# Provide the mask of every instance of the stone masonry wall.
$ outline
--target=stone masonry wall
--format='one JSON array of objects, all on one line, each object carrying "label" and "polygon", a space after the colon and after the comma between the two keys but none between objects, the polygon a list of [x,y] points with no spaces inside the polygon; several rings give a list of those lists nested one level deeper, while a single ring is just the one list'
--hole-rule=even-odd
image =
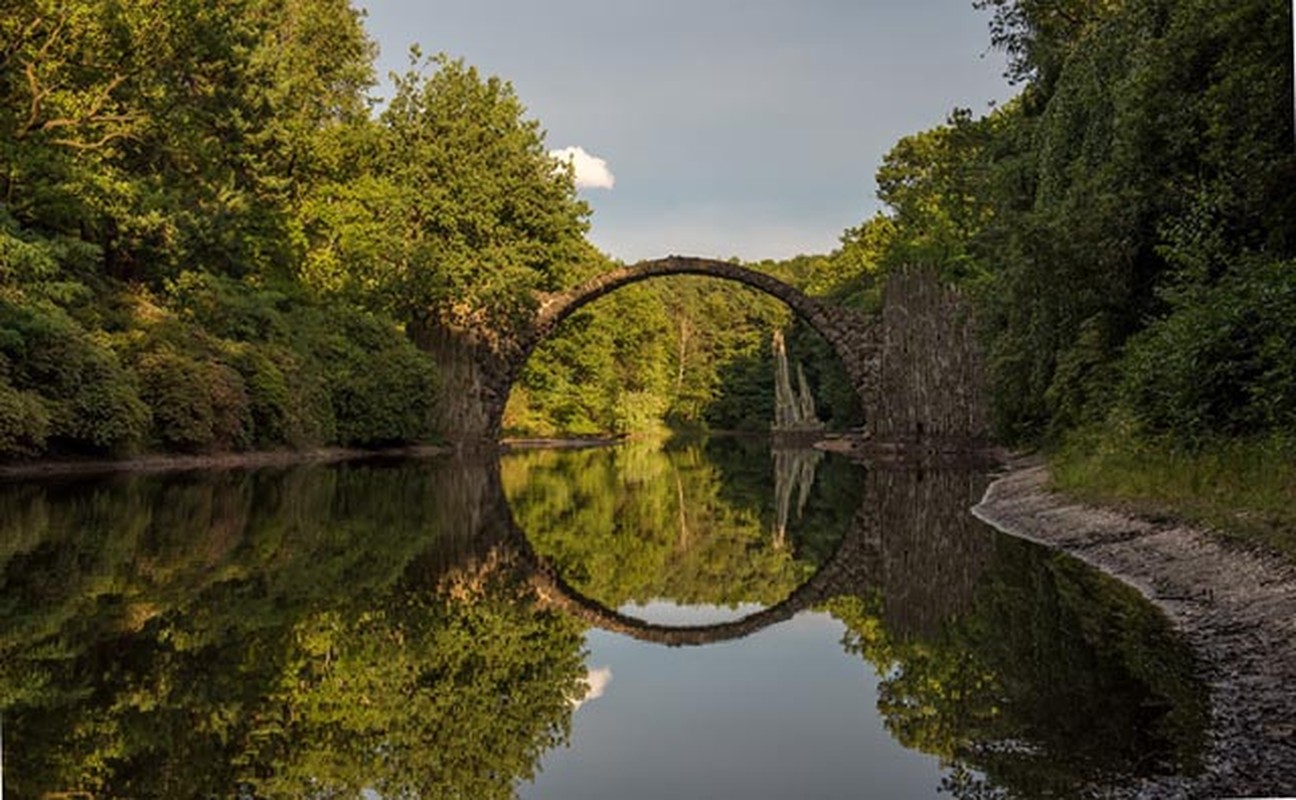
[{"label": "stone masonry wall", "polygon": [[881,353],[876,400],[865,403],[866,413],[871,412],[870,428],[876,440],[903,442],[984,440],[988,435],[982,356],[976,338],[975,325],[970,303],[959,292],[942,285],[933,269],[911,269],[891,275],[884,290],[881,332]]}]

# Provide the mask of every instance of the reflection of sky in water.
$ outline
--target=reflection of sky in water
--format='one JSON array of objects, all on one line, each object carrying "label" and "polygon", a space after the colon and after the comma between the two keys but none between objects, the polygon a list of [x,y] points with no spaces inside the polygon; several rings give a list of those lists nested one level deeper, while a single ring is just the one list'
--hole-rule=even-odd
[{"label": "reflection of sky in water", "polygon": [[668,600],[655,600],[644,604],[629,603],[618,608],[619,613],[656,625],[691,626],[719,624],[738,620],[762,610],[765,606],[754,603],[745,603],[732,606],[699,605],[693,606],[680,606]]},{"label": "reflection of sky in water", "polygon": [[[938,760],[903,748],[886,733],[876,711],[877,678],[865,662],[842,651],[842,624],[823,613],[807,613],[744,639],[705,647],[668,648],[593,629],[587,634],[588,666],[616,675],[598,700],[584,703],[573,717],[572,746],[547,753],[535,783],[518,786],[523,800],[609,800],[715,798],[830,798],[935,796],[940,776]],[[656,600],[645,606],[626,606],[621,611],[668,624],[703,624],[757,610],[758,605],[738,608],[682,607]]]}]

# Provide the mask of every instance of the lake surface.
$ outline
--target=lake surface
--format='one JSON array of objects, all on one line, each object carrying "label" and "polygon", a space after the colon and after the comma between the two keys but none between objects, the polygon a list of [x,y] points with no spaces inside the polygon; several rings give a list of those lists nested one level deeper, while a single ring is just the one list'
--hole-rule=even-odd
[{"label": "lake surface", "polygon": [[1134,592],[1066,557],[996,533],[967,515],[988,480],[975,470],[894,465],[867,470],[813,451],[772,451],[762,441],[716,440],[584,450],[522,451],[493,462],[425,459],[0,484],[0,712],[4,797],[640,798],[1071,797],[1199,768],[1208,709],[1189,654],[1159,614]]}]

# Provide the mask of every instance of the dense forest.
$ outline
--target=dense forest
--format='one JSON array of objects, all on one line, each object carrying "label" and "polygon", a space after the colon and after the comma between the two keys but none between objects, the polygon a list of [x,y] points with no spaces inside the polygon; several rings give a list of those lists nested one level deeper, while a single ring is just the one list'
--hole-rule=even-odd
[{"label": "dense forest", "polygon": [[438,379],[430,362],[402,333],[412,314],[453,314],[467,305],[507,312],[532,287],[554,287],[601,258],[583,240],[588,210],[576,197],[570,175],[553,169],[536,122],[526,120],[510,86],[456,61],[411,54],[411,71],[398,79],[380,112],[372,98],[374,48],[346,0],[239,0],[230,3],[19,0],[0,19],[0,301],[0,453],[10,456],[75,453],[116,454],[146,449],[201,451],[328,444],[372,445],[428,439]]},{"label": "dense forest", "polygon": [[1010,76],[1025,85],[1017,99],[981,119],[957,110],[945,125],[899,141],[878,172],[880,195],[893,213],[866,223],[890,231],[883,262],[931,261],[975,293],[983,311],[998,431],[1011,441],[1050,439],[1099,421],[1132,433],[1196,446],[1214,437],[1296,432],[1296,264],[1296,141],[1293,137],[1289,6],[1279,2],[1018,2],[983,0],[993,11],[992,40],[1010,56]]},{"label": "dense forest", "polygon": [[[362,16],[344,0],[13,1],[0,25],[0,321],[0,456],[87,454],[385,444],[435,439],[436,368],[403,335],[411,324],[487,317],[505,323],[534,303],[532,291],[563,288],[610,265],[583,237],[591,214],[509,84],[453,59],[411,51],[410,67],[380,103]],[[875,308],[884,276],[909,264],[932,264],[975,299],[984,333],[996,430],[1006,442],[1069,447],[1090,454],[1130,448],[1196,454],[1242,442],[1265,453],[1289,453],[1296,430],[1296,149],[1292,128],[1290,6],[1277,0],[1062,0],[977,0],[1021,94],[983,116],[956,108],[944,124],[899,140],[876,173],[883,211],[844,232],[835,252],[755,265],[813,293],[864,309]],[[505,428],[519,434],[634,432],[658,426],[767,429],[771,416],[770,333],[783,327],[819,398],[822,415],[841,428],[861,421],[829,353],[778,304],[724,283],[674,278],[621,291],[578,314],[532,358],[512,395]]]}]

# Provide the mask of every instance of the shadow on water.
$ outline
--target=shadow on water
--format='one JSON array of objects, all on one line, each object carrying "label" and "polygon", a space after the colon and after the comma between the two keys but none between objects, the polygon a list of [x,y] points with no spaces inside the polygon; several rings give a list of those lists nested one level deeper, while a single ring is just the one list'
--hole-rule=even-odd
[{"label": "shadow on water", "polygon": [[[672,447],[527,452],[497,462],[410,461],[0,485],[0,683],[6,797],[37,798],[53,793],[154,797],[327,797],[372,790],[383,796],[509,798],[547,750],[569,741],[572,707],[584,691],[583,630],[593,625],[665,644],[699,644],[742,636],[811,608],[832,614],[844,625],[843,646],[882,676],[877,708],[892,737],[945,763],[945,789],[957,796],[1072,796],[1087,787],[1128,785],[1142,776],[1193,769],[1202,749],[1205,692],[1191,678],[1191,660],[1157,613],[1133,592],[1065,557],[993,533],[966,514],[986,481],[977,471],[890,466],[863,471],[835,460],[774,457],[759,444],[717,441]],[[635,619],[617,610],[664,598],[682,605],[760,606],[748,617],[708,626],[672,627]]]}]

